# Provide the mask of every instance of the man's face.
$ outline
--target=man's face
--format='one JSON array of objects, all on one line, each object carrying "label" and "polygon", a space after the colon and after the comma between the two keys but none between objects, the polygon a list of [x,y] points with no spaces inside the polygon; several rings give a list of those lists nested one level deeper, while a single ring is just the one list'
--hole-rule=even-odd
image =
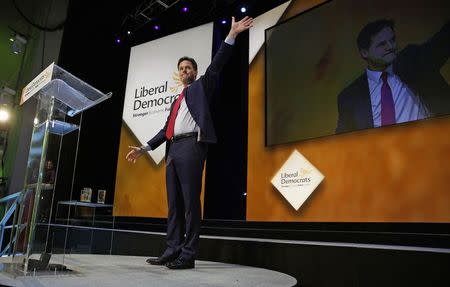
[{"label": "man's face", "polygon": [[191,62],[187,60],[185,60],[181,62],[178,67],[179,76],[181,80],[184,85],[188,85],[195,81],[197,75],[197,71],[196,70],[195,71]]},{"label": "man's face", "polygon": [[370,45],[368,49],[363,49],[360,51],[361,55],[368,63],[369,67],[378,68],[384,68],[389,65],[395,60],[396,56],[396,44],[395,33],[390,27],[386,27],[372,37]]}]

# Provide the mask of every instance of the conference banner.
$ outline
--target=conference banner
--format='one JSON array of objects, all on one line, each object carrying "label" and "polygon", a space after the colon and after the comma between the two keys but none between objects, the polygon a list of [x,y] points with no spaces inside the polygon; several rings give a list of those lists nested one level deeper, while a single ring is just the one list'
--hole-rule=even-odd
[{"label": "conference banner", "polygon": [[128,216],[162,218],[167,217],[167,200],[165,182],[165,167],[163,160],[165,153],[165,144],[143,156],[134,164],[125,160],[125,156],[129,151],[129,146],[142,146],[162,129],[168,116],[171,105],[183,89],[178,76],[177,67],[178,59],[184,56],[188,56],[194,58],[198,64],[198,76],[203,75],[211,61],[212,49],[213,23],[209,23],[136,46],[131,48],[122,123],[116,178],[114,212],[114,216]]},{"label": "conference banner", "polygon": [[[144,144],[164,126],[171,106],[182,90],[182,84],[178,78],[177,65],[177,60],[183,56],[193,57],[198,62],[198,75],[203,75],[211,60],[213,23],[200,26],[136,46],[131,49],[125,98],[123,114],[123,121],[141,144]],[[159,164],[164,157],[165,143],[157,149],[148,153],[155,163]]]}]

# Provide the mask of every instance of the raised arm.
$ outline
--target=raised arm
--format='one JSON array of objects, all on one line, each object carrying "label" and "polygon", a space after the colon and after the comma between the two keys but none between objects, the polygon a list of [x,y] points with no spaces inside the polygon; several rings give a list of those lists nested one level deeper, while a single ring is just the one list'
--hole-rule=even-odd
[{"label": "raised arm", "polygon": [[224,65],[228,60],[231,55],[231,51],[229,51],[231,47],[234,43],[237,36],[242,32],[252,27],[253,23],[253,19],[247,16],[240,21],[236,22],[234,17],[232,17],[232,21],[230,30],[227,37],[226,37],[225,41],[215,55],[205,74],[207,76],[208,73],[216,75],[221,71]]},{"label": "raised arm", "polygon": [[447,22],[441,29],[440,31],[436,33],[433,37],[424,44],[425,52],[431,60],[430,64],[434,65],[435,68],[439,69],[445,64],[449,57],[450,53],[450,22]]},{"label": "raised arm", "polygon": [[208,101],[210,101],[210,97],[212,96],[214,88],[218,79],[220,72],[231,56],[232,52],[232,47],[234,44],[236,37],[242,32],[247,30],[253,26],[253,19],[247,16],[240,21],[236,22],[233,16],[230,30],[227,37],[218,50],[214,56],[212,61],[205,73],[201,78],[201,80],[207,92]]}]

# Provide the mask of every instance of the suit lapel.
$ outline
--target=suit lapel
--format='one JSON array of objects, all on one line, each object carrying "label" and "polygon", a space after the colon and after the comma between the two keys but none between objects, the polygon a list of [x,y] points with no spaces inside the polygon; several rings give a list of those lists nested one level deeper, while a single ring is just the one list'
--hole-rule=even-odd
[{"label": "suit lapel", "polygon": [[356,100],[358,104],[356,105],[357,109],[355,112],[357,116],[359,124],[360,122],[362,126],[357,128],[373,128],[373,116],[370,98],[370,94],[367,76],[368,75],[364,72],[362,76],[358,80],[357,89],[358,89],[356,94],[359,95]]}]

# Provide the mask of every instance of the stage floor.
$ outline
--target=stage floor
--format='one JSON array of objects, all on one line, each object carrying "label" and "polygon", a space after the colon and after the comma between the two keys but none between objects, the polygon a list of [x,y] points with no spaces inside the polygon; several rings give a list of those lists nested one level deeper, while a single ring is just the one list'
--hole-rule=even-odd
[{"label": "stage floor", "polygon": [[[164,266],[155,266],[145,263],[146,257],[106,255],[86,255],[72,254],[65,257],[65,265],[75,272],[59,272],[55,274],[40,274],[25,276],[18,276],[14,278],[12,274],[0,271],[0,284],[17,287],[29,287],[33,286],[46,287],[54,286],[63,287],[81,286],[88,287],[100,286],[111,287],[121,286],[146,287],[152,286],[163,287],[179,287],[236,286],[257,286],[288,287],[296,285],[296,279],[286,274],[266,269],[207,261],[196,261],[196,268],[188,270],[171,270]],[[0,258],[0,263],[9,263],[11,258]],[[59,263],[51,259],[50,263]]]}]

